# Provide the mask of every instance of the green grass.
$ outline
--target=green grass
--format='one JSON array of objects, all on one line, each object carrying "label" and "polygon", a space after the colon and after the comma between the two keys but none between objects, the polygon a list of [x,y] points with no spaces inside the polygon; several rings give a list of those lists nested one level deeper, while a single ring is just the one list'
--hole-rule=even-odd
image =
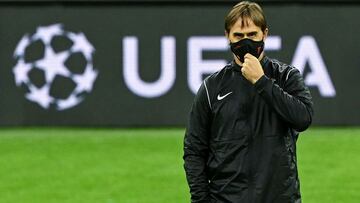
[{"label": "green grass", "polygon": [[360,198],[360,128],[346,128],[342,129],[336,128],[316,128],[309,130],[302,134],[297,144],[298,150],[298,165],[300,176],[301,188],[303,199],[305,203],[328,202],[344,203],[359,202]]},{"label": "green grass", "polygon": [[[182,164],[182,144],[184,129],[143,129],[139,130],[119,129],[38,129],[26,128],[24,129],[0,129],[0,202],[33,203],[68,203],[156,203],[189,202],[189,195]],[[304,203],[333,202],[357,202],[360,198],[360,128],[313,128],[302,134],[298,142],[298,160],[302,194]]]}]

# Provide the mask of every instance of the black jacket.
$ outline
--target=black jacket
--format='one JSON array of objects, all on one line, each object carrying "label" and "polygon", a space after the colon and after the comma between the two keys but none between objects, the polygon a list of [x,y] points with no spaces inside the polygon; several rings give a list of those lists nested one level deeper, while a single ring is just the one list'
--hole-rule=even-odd
[{"label": "black jacket", "polygon": [[279,203],[288,203],[301,202],[296,156],[296,142],[299,131],[304,131],[311,124],[313,112],[311,95],[304,83],[300,72],[295,68],[265,56],[261,62],[265,74],[253,85],[243,77],[240,71],[241,67],[234,62],[229,64],[221,70],[207,77],[202,84],[194,100],[184,141],[184,166],[191,194],[192,202],[264,203],[268,202]]}]

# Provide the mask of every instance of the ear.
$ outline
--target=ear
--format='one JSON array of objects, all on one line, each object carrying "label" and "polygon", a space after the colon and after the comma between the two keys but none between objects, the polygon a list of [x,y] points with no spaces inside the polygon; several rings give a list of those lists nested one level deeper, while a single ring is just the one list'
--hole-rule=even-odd
[{"label": "ear", "polygon": [[229,34],[226,30],[224,32],[225,36],[227,39],[230,44]]},{"label": "ear", "polygon": [[269,31],[269,30],[270,29],[266,28],[263,33],[264,33],[263,40],[264,41],[265,41],[268,35]]}]

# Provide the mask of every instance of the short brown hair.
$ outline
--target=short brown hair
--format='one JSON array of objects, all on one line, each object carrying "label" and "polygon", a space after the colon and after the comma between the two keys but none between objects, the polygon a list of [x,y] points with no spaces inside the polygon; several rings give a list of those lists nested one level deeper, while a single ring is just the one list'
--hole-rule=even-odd
[{"label": "short brown hair", "polygon": [[256,26],[260,27],[263,32],[264,32],[267,27],[267,25],[265,17],[262,9],[257,3],[246,1],[242,1],[234,6],[230,11],[226,17],[225,20],[225,29],[227,33],[229,33],[231,28],[236,22],[240,17],[242,20],[242,26],[244,26],[248,24],[248,19],[252,20]]}]

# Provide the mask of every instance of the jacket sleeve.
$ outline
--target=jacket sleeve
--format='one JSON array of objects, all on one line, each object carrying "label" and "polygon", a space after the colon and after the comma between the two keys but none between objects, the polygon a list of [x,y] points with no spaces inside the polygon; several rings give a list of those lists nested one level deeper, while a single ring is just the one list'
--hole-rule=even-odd
[{"label": "jacket sleeve", "polygon": [[275,111],[280,115],[282,119],[288,123],[295,130],[300,132],[306,130],[312,122],[313,111],[313,107],[312,98],[309,89],[305,85],[302,77],[300,73],[296,68],[293,68],[288,70],[282,86],[283,88],[276,84],[275,81],[269,78],[265,75],[260,78],[255,84],[255,88],[268,105],[272,106]]},{"label": "jacket sleeve", "polygon": [[205,82],[203,82],[194,100],[190,114],[188,124],[185,135],[184,142],[184,167],[186,174],[187,181],[190,188],[191,198],[191,202],[196,203],[209,203],[208,178],[206,172],[206,166],[208,154],[208,145],[209,129],[211,109],[211,105],[208,94],[207,89]]}]

